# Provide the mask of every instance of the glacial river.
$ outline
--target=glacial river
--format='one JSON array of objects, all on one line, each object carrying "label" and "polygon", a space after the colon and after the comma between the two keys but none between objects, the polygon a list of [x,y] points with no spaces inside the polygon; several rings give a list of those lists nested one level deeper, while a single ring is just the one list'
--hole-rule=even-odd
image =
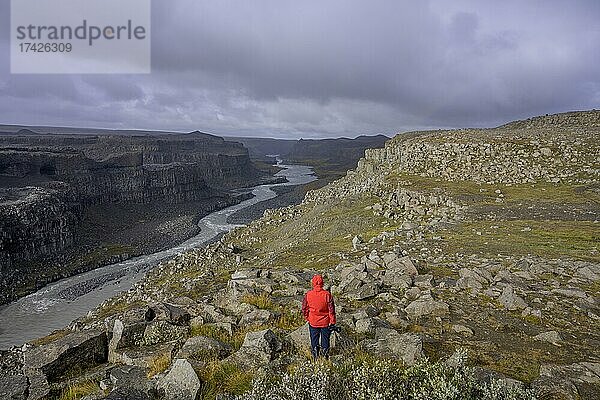
[{"label": "glacial river", "polygon": [[202,246],[220,234],[228,231],[239,225],[227,224],[228,217],[238,211],[260,202],[271,199],[278,196],[270,187],[306,184],[316,179],[311,168],[306,166],[278,164],[284,169],[276,175],[286,177],[288,182],[277,184],[260,185],[252,188],[253,198],[210,214],[199,221],[200,233],[183,243],[167,250],[134,258],[100,268],[52,283],[32,294],[0,308],[0,349],[5,349],[15,345],[19,346],[30,340],[44,336],[67,325],[75,319],[86,314],[107,299],[131,288],[133,284],[140,280],[150,268],[187,250]]}]

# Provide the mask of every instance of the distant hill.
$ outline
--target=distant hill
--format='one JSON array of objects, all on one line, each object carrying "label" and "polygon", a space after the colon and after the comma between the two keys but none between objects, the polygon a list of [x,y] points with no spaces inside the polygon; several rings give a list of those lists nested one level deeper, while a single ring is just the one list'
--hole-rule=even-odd
[{"label": "distant hill", "polygon": [[291,150],[286,155],[286,159],[294,161],[299,161],[309,159],[319,159],[331,163],[335,163],[341,165],[346,165],[350,168],[355,167],[356,162],[364,155],[364,150],[368,148],[376,148],[383,147],[385,143],[389,138],[383,135],[378,135],[374,136],[360,136],[354,139],[343,138],[315,140],[307,140],[301,139],[295,143]]},{"label": "distant hill", "polygon": [[0,124],[0,135],[5,134],[12,135],[16,134],[21,135],[51,134],[70,135],[77,135],[81,134],[88,135],[132,136],[146,136],[169,135],[176,135],[187,134],[211,136],[216,138],[218,136],[198,131],[188,133],[184,132],[163,131],[153,130],[121,129],[84,128],[80,127],[67,127],[45,126],[7,125]]},{"label": "distant hill", "polygon": [[232,137],[227,139],[238,141],[249,149],[250,156],[256,160],[266,160],[268,155],[277,155],[287,162],[307,164],[313,166],[319,177],[329,181],[344,175],[348,169],[355,168],[359,159],[364,156],[365,148],[381,148],[389,138],[383,135],[368,136],[364,135],[354,139],[344,138],[285,140],[279,139]]},{"label": "distant hill", "polygon": [[289,153],[297,142],[297,140],[276,139],[268,138],[242,137],[229,137],[228,139],[242,143],[249,151],[250,157],[254,159],[263,159],[268,155],[278,155],[283,156]]}]

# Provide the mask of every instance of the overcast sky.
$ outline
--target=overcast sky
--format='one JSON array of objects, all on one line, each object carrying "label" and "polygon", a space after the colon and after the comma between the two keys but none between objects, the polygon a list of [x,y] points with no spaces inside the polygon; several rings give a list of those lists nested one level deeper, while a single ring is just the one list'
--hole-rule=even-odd
[{"label": "overcast sky", "polygon": [[353,136],[380,133],[388,134],[420,128],[491,126],[535,115],[600,107],[600,1],[535,1],[309,0],[154,0],[152,12],[152,73],[147,75],[10,75],[8,42],[10,25],[8,0],[0,0],[0,123],[189,131],[198,130],[224,135],[280,137],[284,138]]}]

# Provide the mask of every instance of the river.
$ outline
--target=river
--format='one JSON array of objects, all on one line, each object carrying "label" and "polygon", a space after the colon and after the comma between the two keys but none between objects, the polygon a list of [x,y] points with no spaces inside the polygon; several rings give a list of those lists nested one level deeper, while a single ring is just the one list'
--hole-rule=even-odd
[{"label": "river", "polygon": [[316,179],[310,167],[299,165],[285,165],[280,163],[281,170],[276,176],[284,176],[289,182],[277,184],[260,185],[251,189],[254,197],[238,204],[214,212],[199,220],[200,233],[179,245],[169,249],[148,255],[136,257],[119,263],[106,266],[52,283],[37,291],[0,308],[0,349],[5,349],[46,335],[69,324],[73,320],[86,314],[107,299],[129,289],[144,276],[147,271],[160,262],[173,257],[188,250],[202,246],[219,235],[240,225],[227,223],[228,217],[238,211],[263,201],[271,199],[278,196],[270,187],[306,184]]}]

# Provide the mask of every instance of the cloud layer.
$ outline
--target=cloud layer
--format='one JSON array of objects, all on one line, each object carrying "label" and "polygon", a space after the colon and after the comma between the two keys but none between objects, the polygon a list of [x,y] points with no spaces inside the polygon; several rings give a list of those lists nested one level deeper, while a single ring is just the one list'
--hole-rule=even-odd
[{"label": "cloud layer", "polygon": [[[491,126],[522,117],[578,109],[599,108],[600,96],[600,1],[583,1],[438,1],[354,0],[304,1],[278,0],[179,0],[152,2],[152,75],[10,75],[8,57],[0,58],[0,123],[173,130],[201,130],[227,135],[286,137],[324,137],[397,132],[419,128]],[[0,51],[8,56],[9,17],[8,0],[0,3]]]}]

